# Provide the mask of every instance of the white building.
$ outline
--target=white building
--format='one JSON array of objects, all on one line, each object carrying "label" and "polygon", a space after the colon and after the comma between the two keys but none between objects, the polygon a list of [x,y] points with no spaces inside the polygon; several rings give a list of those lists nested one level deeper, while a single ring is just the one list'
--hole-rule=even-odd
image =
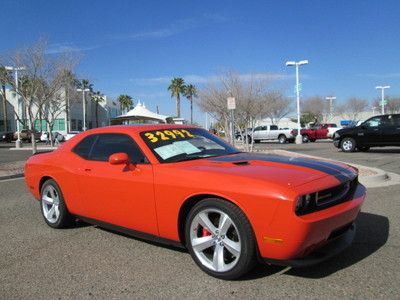
[{"label": "white building", "polygon": [[[97,112],[98,124],[96,124],[96,104],[91,99],[90,95],[86,92],[86,124],[88,129],[98,127],[106,126],[110,124],[110,119],[120,114],[120,110],[117,101],[111,99],[106,96],[103,96],[104,101],[99,103],[97,106]],[[73,95],[70,100],[70,106],[68,120],[65,109],[59,113],[54,122],[53,131],[56,131],[65,134],[69,131],[80,131],[83,127],[83,109],[82,94],[78,93]],[[7,89],[6,92],[8,114],[7,131],[4,127],[4,121],[2,105],[3,98],[0,95],[0,132],[9,131],[13,132],[17,131],[17,119],[14,114],[14,111],[17,112],[21,119],[25,120],[25,125],[21,124],[20,129],[27,128],[29,127],[27,120],[28,116],[22,104],[23,101],[20,100],[20,107],[18,108],[16,93]],[[48,131],[48,124],[44,119],[35,121],[35,129],[38,131]]]}]

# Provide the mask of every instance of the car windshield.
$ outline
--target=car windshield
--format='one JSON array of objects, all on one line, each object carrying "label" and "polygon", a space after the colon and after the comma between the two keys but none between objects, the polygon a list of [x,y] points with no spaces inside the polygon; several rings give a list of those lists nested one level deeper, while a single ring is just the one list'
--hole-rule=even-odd
[{"label": "car windshield", "polygon": [[147,145],[158,159],[162,163],[176,162],[231,154],[238,153],[240,152],[236,149],[207,131],[199,128],[172,128],[168,129],[163,129],[141,132],[140,135]]}]

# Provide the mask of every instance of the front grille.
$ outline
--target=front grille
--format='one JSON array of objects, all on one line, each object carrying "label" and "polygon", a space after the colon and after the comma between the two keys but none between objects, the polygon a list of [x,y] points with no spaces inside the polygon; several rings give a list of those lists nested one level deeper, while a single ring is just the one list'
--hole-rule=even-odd
[{"label": "front grille", "polygon": [[[337,186],[324,190],[315,193],[309,194],[310,196],[307,204],[296,211],[296,215],[303,215],[321,210],[344,202],[352,199],[357,187],[358,183],[358,176],[353,179],[345,182]],[[306,196],[302,196],[298,201],[304,198]]]}]

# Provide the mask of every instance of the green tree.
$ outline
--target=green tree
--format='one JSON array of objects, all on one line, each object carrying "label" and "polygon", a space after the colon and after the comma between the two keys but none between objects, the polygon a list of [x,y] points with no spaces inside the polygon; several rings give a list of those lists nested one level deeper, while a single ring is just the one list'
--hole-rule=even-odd
[{"label": "green tree", "polygon": [[190,104],[190,123],[193,124],[193,98],[195,98],[198,96],[196,87],[192,84],[187,84],[189,85],[184,86],[184,96],[189,100]]},{"label": "green tree", "polygon": [[99,103],[101,103],[105,101],[104,99],[104,95],[99,91],[95,91],[91,96],[91,100],[95,103],[95,113],[96,123],[96,127],[99,127],[98,122],[98,109]]},{"label": "green tree", "polygon": [[8,103],[6,96],[6,84],[8,84],[12,79],[10,73],[4,66],[0,66],[0,78],[1,90],[0,92],[3,99],[2,104],[3,114],[4,118],[3,123],[4,127],[4,131],[6,132],[8,127],[7,110],[7,101]]},{"label": "green tree", "polygon": [[126,110],[131,109],[129,108],[133,106],[133,100],[131,96],[125,94],[121,94],[117,99],[120,105],[121,112],[126,109]]},{"label": "green tree", "polygon": [[181,117],[180,108],[180,97],[184,92],[185,83],[183,78],[178,77],[171,80],[171,83],[168,89],[171,93],[171,97],[175,97],[176,99],[176,114],[179,119]]}]

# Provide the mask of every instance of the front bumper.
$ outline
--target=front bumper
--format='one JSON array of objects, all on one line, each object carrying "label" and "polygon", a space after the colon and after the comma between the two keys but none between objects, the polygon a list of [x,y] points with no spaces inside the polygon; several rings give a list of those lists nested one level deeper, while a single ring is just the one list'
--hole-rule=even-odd
[{"label": "front bumper", "polygon": [[[332,250],[334,255],[344,249],[346,244],[351,242],[350,236],[355,232],[353,224],[358,215],[366,195],[366,188],[359,183],[351,199],[328,208],[308,214],[297,216],[293,213],[293,205],[287,201],[283,201],[275,212],[273,221],[267,225],[261,235],[257,235],[260,255],[264,260],[280,264],[287,264],[286,262],[306,261],[310,261],[310,257],[314,257],[311,253],[319,253],[319,250],[327,247],[324,251]],[[343,242],[340,236],[346,234]],[[321,254],[313,254],[318,257]],[[323,256],[321,260],[327,259]]]},{"label": "front bumper", "polygon": [[335,256],[343,251],[351,245],[356,233],[356,227],[354,223],[349,226],[349,228],[344,233],[330,241],[322,247],[313,252],[304,258],[296,259],[280,260],[264,258],[264,262],[271,264],[283,266],[299,267],[303,267],[310,266],[318,264]]}]

